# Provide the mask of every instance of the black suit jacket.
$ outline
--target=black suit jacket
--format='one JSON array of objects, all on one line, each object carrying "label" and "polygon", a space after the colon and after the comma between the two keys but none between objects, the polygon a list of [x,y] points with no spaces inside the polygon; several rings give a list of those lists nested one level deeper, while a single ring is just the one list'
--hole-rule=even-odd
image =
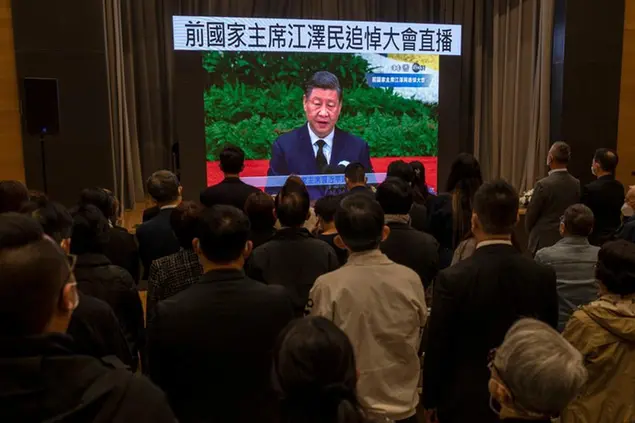
[{"label": "black suit jacket", "polygon": [[160,211],[160,207],[158,206],[153,206],[143,211],[142,222],[144,223],[152,219],[158,215]]},{"label": "black suit jacket", "polygon": [[150,266],[154,260],[176,253],[180,250],[180,246],[176,237],[173,232],[170,221],[170,218],[173,208],[160,210],[157,216],[139,226],[136,232],[139,248],[139,255],[144,268],[143,275],[144,280],[148,279]]},{"label": "black suit jacket", "polygon": [[594,229],[588,240],[594,245],[600,246],[605,242],[610,239],[615,232],[621,226],[621,208],[624,203],[625,194],[623,186],[621,182],[617,181],[613,175],[609,175],[601,177],[585,186],[582,193],[582,198],[581,202],[589,207],[593,212],[595,219]]},{"label": "black suit jacket", "polygon": [[220,204],[233,206],[243,211],[247,199],[251,194],[260,191],[259,189],[243,182],[239,178],[233,177],[226,178],[223,181],[216,185],[206,188],[200,195],[200,201],[204,206],[209,207]]},{"label": "black suit jacket", "polygon": [[167,394],[171,405],[180,422],[270,422],[276,402],[270,385],[272,349],[279,333],[293,317],[292,307],[284,288],[277,286],[268,286],[247,278],[242,270],[219,270],[206,273],[198,282],[186,290],[159,303],[156,308],[156,315],[149,328],[150,376]]},{"label": "black suit jacket", "polygon": [[388,258],[397,263],[405,266],[415,271],[420,277],[425,288],[427,288],[436,276],[439,268],[438,242],[431,235],[419,231],[404,223],[391,222],[387,224],[391,231],[389,237],[381,243],[380,249]]},{"label": "black suit jacket", "polygon": [[339,262],[335,252],[329,244],[314,237],[305,228],[283,228],[278,231],[271,240],[254,250],[248,262],[247,272],[251,278],[261,281],[270,285],[280,285],[285,287],[292,299],[297,316],[303,316],[308,299],[309,292],[318,277],[326,273],[336,270],[339,266]]},{"label": "black suit jacket", "polygon": [[426,408],[437,408],[442,423],[490,423],[499,422],[498,418],[489,408],[488,381],[490,377],[488,366],[488,352],[501,344],[507,331],[520,317],[532,317],[544,321],[556,329],[558,320],[558,303],[555,272],[550,268],[538,264],[509,245],[490,245],[477,249],[473,256],[439,273],[435,282],[431,316],[429,322],[429,335],[423,370],[423,403]]}]

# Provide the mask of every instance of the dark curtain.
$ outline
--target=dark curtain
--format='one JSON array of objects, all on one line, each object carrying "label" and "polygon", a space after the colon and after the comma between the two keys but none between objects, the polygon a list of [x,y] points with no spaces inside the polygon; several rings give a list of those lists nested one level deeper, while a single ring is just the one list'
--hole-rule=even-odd
[{"label": "dark curtain", "polygon": [[481,41],[484,15],[482,7],[475,9],[475,0],[131,0],[124,3],[122,14],[124,36],[129,37],[131,51],[126,56],[133,62],[130,68],[133,75],[138,139],[142,173],[144,179],[158,169],[173,168],[172,147],[178,140],[174,121],[173,58],[172,51],[171,16],[178,15],[273,17],[288,18],[319,18],[330,19],[462,24],[463,30],[460,93],[460,117],[457,141],[463,151],[473,151],[473,90],[474,44]]}]

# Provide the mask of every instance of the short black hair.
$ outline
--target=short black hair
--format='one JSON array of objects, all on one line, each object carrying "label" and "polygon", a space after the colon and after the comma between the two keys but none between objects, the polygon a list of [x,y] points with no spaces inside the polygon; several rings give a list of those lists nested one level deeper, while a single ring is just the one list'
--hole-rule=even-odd
[{"label": "short black hair", "polygon": [[19,212],[24,204],[29,200],[29,194],[26,186],[22,182],[14,180],[4,180],[0,182],[0,213],[13,212]]},{"label": "short black hair", "polygon": [[243,170],[245,157],[245,153],[241,148],[236,146],[231,145],[225,147],[221,152],[219,156],[220,163],[220,167],[223,172],[227,174],[239,174]]},{"label": "short black hair", "polygon": [[45,234],[49,236],[58,243],[71,237],[73,225],[73,219],[69,211],[62,205],[56,202],[48,201],[41,201],[39,205],[34,203],[34,207],[29,213],[35,220],[39,222],[43,229]]},{"label": "short black hair", "polygon": [[105,244],[107,244],[109,235],[109,225],[106,218],[97,207],[88,204],[79,206],[71,212],[73,219],[73,226],[71,238],[71,253],[78,255],[89,253],[103,253]]},{"label": "short black hair", "polygon": [[594,157],[594,161],[598,163],[603,171],[607,172],[614,173],[616,169],[619,162],[619,157],[615,151],[605,148],[601,148],[595,151]]},{"label": "short black hair", "polygon": [[557,141],[552,145],[550,149],[551,155],[554,161],[560,164],[566,164],[570,161],[571,155],[571,150],[570,146],[566,143],[562,141]]},{"label": "short black hair", "polygon": [[563,217],[563,221],[566,231],[573,236],[577,236],[588,237],[593,230],[594,222],[594,214],[590,208],[583,204],[575,204],[568,207],[565,211]]},{"label": "short black hair", "polygon": [[0,337],[18,337],[35,335],[43,332],[59,301],[61,291],[70,274],[67,260],[59,247],[51,240],[43,238],[44,233],[40,225],[31,217],[14,213],[7,213],[0,216],[0,288]]},{"label": "short black hair", "polygon": [[303,225],[307,219],[310,209],[310,200],[309,195],[296,192],[291,192],[291,193],[284,195],[278,202],[276,210],[277,216],[281,224],[288,227],[298,227]]},{"label": "short black hair", "polygon": [[307,99],[310,98],[312,92],[314,88],[324,89],[329,90],[333,90],[337,91],[339,100],[341,101],[343,96],[342,89],[339,80],[336,75],[330,72],[326,71],[317,71],[307,82],[305,86],[305,95]]},{"label": "short black hair", "polygon": [[598,254],[598,260],[596,270],[596,278],[607,288],[609,292],[623,296],[635,293],[635,244],[625,240],[616,240],[604,244],[601,248]]},{"label": "short black hair", "polygon": [[403,180],[409,184],[412,184],[415,176],[413,167],[408,163],[402,160],[397,160],[390,163],[388,167],[386,177],[395,177],[399,178]]},{"label": "short black hair", "polygon": [[103,188],[88,188],[81,191],[79,205],[92,205],[98,208],[107,219],[112,219],[116,213],[116,204],[113,196]]},{"label": "short black hair", "polygon": [[245,212],[249,219],[251,224],[251,228],[255,230],[269,229],[274,227],[276,220],[274,212],[275,210],[275,203],[273,198],[268,194],[261,191],[250,194],[245,203]]},{"label": "short black hair", "polygon": [[177,206],[172,212],[170,216],[170,223],[173,231],[181,247],[188,250],[192,250],[193,248],[192,241],[196,238],[202,206],[195,202],[189,201],[184,201]]},{"label": "short black hair", "polygon": [[201,212],[197,235],[200,244],[200,248],[204,256],[213,263],[223,264],[227,264],[239,259],[249,238],[250,228],[249,218],[240,210],[232,206],[224,205],[217,205],[210,208],[206,208]]},{"label": "short black hair", "polygon": [[358,162],[354,162],[347,165],[345,169],[345,177],[352,183],[365,183],[366,172],[364,166]]},{"label": "short black hair", "polygon": [[179,196],[179,190],[180,184],[177,176],[173,173],[167,170],[161,170],[152,174],[152,175],[147,181],[147,190],[150,196],[157,202],[161,204],[176,201]]},{"label": "short black hair", "polygon": [[484,183],[476,192],[474,199],[474,210],[482,226],[484,232],[490,235],[508,235],[512,234],[518,218],[519,199],[518,194],[514,187],[504,180],[500,179],[490,182]]},{"label": "short black hair", "polygon": [[379,203],[367,195],[361,194],[353,194],[344,198],[341,202],[335,216],[335,223],[338,233],[346,245],[351,251],[356,252],[371,250],[377,248],[381,241],[384,224],[384,213]]},{"label": "short black hair", "polygon": [[376,196],[376,200],[381,206],[385,214],[407,215],[412,207],[413,199],[413,190],[403,179],[395,177],[390,177],[377,187]]},{"label": "short black hair", "polygon": [[315,214],[321,218],[325,222],[329,223],[333,222],[338,208],[341,201],[343,197],[340,195],[326,195],[317,200],[314,207]]}]

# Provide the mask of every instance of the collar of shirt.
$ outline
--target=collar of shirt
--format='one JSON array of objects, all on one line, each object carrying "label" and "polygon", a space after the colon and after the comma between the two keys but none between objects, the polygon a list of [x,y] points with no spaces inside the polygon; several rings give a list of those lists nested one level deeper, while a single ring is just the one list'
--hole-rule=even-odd
[{"label": "collar of shirt", "polygon": [[491,240],[487,241],[483,241],[477,244],[476,248],[478,249],[484,247],[494,245],[507,245],[511,246],[513,245],[511,241],[505,240]]},{"label": "collar of shirt", "polygon": [[177,205],[165,205],[167,206],[162,206],[160,209],[160,210],[173,209],[177,207]]},{"label": "collar of shirt", "polygon": [[314,155],[317,156],[319,148],[316,143],[320,139],[324,140],[326,144],[323,148],[324,153],[328,163],[330,164],[332,147],[334,139],[334,134],[335,128],[325,138],[321,138],[313,132],[308,122],[307,125],[311,142],[314,151]]},{"label": "collar of shirt", "polygon": [[370,250],[361,252],[351,252],[347,261],[347,265],[367,265],[371,264],[376,265],[391,264],[393,263],[383,252],[378,248]]},{"label": "collar of shirt", "polygon": [[549,171],[548,174],[550,175],[557,172],[568,172],[568,169],[564,168],[560,169],[554,169]]}]

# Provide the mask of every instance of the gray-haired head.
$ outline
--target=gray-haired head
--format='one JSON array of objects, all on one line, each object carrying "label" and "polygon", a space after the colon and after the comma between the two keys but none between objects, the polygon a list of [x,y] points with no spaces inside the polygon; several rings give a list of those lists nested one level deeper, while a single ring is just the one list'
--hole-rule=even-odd
[{"label": "gray-haired head", "polygon": [[317,71],[307,82],[305,88],[305,95],[307,99],[310,98],[312,92],[314,88],[317,88],[329,90],[333,90],[337,91],[339,100],[341,101],[343,96],[342,89],[339,80],[336,75],[330,72],[326,71]]},{"label": "gray-haired head", "polygon": [[582,355],[557,332],[544,323],[533,319],[521,319],[512,326],[507,333],[503,343],[497,350],[494,364],[501,380],[514,397],[514,406],[524,411],[548,415],[557,415],[577,396],[587,379],[587,372],[583,363]]},{"label": "gray-haired head", "polygon": [[570,146],[566,143],[562,141],[558,141],[553,144],[549,150],[549,154],[552,158],[554,162],[558,163],[563,165],[568,163],[571,157],[571,150]]},{"label": "gray-haired head", "polygon": [[565,233],[573,236],[588,237],[593,229],[594,223],[594,215],[591,209],[585,205],[581,204],[575,204],[568,207],[565,211],[563,217],[563,221]]}]

